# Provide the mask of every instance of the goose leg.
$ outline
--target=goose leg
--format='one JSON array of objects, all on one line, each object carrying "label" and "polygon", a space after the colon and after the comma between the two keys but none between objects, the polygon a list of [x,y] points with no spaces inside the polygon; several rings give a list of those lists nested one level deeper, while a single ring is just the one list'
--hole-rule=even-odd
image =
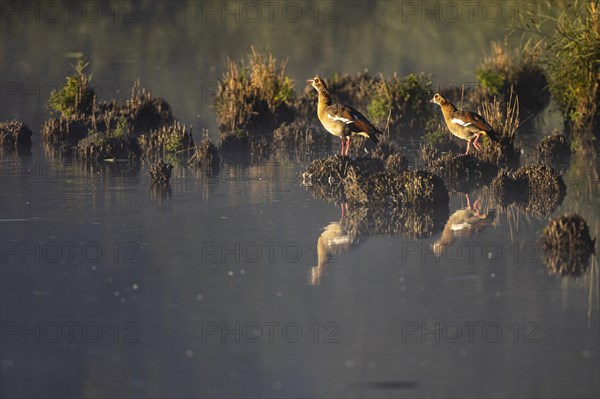
[{"label": "goose leg", "polygon": [[341,137],[341,150],[340,154],[343,156],[344,155],[344,151],[345,147],[344,139],[345,138]]},{"label": "goose leg", "polygon": [[481,132],[478,132],[476,137],[475,138],[473,142],[473,146],[479,151],[481,148],[481,144],[479,144],[478,140],[481,135]]},{"label": "goose leg", "polygon": [[466,151],[464,155],[467,156],[465,155],[469,155],[469,151],[471,143],[471,142],[470,138],[467,142],[467,147]]},{"label": "goose leg", "polygon": [[348,135],[347,141],[346,150],[346,154],[348,157],[350,146],[350,137]]}]

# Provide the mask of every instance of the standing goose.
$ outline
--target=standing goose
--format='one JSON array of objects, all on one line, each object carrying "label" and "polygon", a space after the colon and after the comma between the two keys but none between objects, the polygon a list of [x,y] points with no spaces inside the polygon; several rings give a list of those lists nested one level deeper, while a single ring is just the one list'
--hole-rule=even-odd
[{"label": "standing goose", "polygon": [[462,139],[467,140],[467,149],[464,155],[468,155],[471,143],[472,142],[476,150],[480,150],[481,146],[478,142],[479,137],[483,134],[494,142],[498,142],[497,136],[493,129],[485,119],[480,115],[474,112],[468,111],[460,111],[448,100],[440,94],[436,93],[430,102],[440,105],[446,125],[452,134]]},{"label": "standing goose", "polygon": [[318,91],[318,102],[317,115],[324,128],[331,134],[340,138],[342,143],[341,154],[347,156],[350,148],[350,138],[355,135],[360,135],[370,139],[375,143],[379,142],[376,136],[383,133],[375,128],[367,118],[359,112],[350,106],[338,104],[332,104],[330,95],[324,81],[318,75],[312,79],[306,81]]}]

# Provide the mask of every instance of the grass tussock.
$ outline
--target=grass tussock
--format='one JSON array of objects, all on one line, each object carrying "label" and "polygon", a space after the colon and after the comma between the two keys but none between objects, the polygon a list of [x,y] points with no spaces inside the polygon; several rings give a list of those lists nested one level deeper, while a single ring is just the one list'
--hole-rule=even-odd
[{"label": "grass tussock", "polygon": [[294,82],[286,73],[286,62],[278,63],[272,54],[264,54],[257,52],[252,46],[250,54],[239,63],[228,60],[225,72],[219,84],[215,101],[215,107],[220,128],[223,132],[230,132],[240,129],[250,129],[258,127],[274,127],[284,121],[290,120],[293,114],[290,106],[295,99]]},{"label": "grass tussock", "polygon": [[333,155],[326,158],[313,160],[302,175],[305,183],[316,183],[340,186],[352,170],[356,174],[363,175],[372,174],[384,171],[384,164],[383,160],[377,158],[365,157],[354,158],[337,155]]},{"label": "grass tussock", "polygon": [[562,276],[578,276],[583,274],[587,268],[588,264],[589,258],[594,252],[595,239],[591,238],[586,220],[576,214],[566,214],[560,217],[552,219],[544,229],[541,239],[542,247],[544,252],[543,259],[547,266],[551,274],[556,274]]},{"label": "grass tussock", "polygon": [[498,169],[496,165],[474,157],[470,155],[460,155],[452,152],[441,154],[437,147],[427,144],[421,146],[421,158],[427,170],[441,177],[448,188],[453,191],[460,192],[470,192],[475,188],[489,183],[497,173]]},{"label": "grass tussock", "polygon": [[505,103],[512,95],[513,89],[520,100],[520,109],[529,114],[539,113],[547,107],[550,101],[550,94],[546,74],[541,63],[542,48],[540,43],[535,44],[530,41],[521,46],[510,48],[507,41],[502,42],[492,42],[490,54],[485,56],[476,71],[476,76],[483,90],[485,98],[499,97]]},{"label": "grass tussock", "polygon": [[389,123],[391,137],[397,137],[401,135],[401,130],[422,131],[429,120],[435,118],[429,102],[433,94],[433,85],[430,76],[410,74],[400,79],[396,74],[390,80],[382,79],[377,81],[373,84],[371,97],[367,110],[367,115],[376,126],[385,126]]},{"label": "grass tussock", "polygon": [[31,136],[34,134],[28,126],[20,122],[14,120],[12,121],[0,122],[0,148],[7,150],[18,150],[31,147],[32,145]]}]

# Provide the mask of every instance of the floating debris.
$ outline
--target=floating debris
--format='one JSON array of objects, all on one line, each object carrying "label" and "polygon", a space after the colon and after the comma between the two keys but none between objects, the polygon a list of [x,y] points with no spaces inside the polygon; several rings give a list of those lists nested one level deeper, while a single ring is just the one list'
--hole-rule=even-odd
[{"label": "floating debris", "polygon": [[589,257],[594,253],[595,237],[593,240],[589,233],[589,229],[585,219],[576,214],[567,214],[551,220],[544,230],[541,238],[543,252],[544,250],[543,259],[551,274],[557,274],[563,276],[578,276],[584,273],[587,269]]},{"label": "floating debris", "polygon": [[566,187],[563,180],[551,167],[544,165],[530,165],[519,168],[516,172],[510,172],[505,169],[501,170],[491,183],[495,200],[502,206],[506,206],[512,203],[525,210],[539,216],[543,216],[550,213],[560,205],[566,193]]},{"label": "floating debris", "polygon": [[0,147],[6,150],[18,150],[31,147],[32,145],[31,137],[33,133],[28,126],[13,119],[12,121],[0,122]]},{"label": "floating debris", "polygon": [[169,163],[166,163],[160,160],[151,165],[149,168],[149,172],[151,179],[153,185],[168,185],[170,180],[173,167],[173,165]]}]

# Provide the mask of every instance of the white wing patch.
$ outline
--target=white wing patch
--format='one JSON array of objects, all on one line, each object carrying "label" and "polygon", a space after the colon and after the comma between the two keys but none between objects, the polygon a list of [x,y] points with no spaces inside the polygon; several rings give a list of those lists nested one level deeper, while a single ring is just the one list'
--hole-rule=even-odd
[{"label": "white wing patch", "polygon": [[327,114],[329,118],[335,121],[341,121],[347,124],[353,123],[354,121],[343,117],[337,116],[332,116],[331,114]]},{"label": "white wing patch", "polygon": [[463,121],[463,120],[457,118],[453,118],[451,121],[451,122],[456,123],[462,126],[467,127],[471,125],[473,123]]}]

